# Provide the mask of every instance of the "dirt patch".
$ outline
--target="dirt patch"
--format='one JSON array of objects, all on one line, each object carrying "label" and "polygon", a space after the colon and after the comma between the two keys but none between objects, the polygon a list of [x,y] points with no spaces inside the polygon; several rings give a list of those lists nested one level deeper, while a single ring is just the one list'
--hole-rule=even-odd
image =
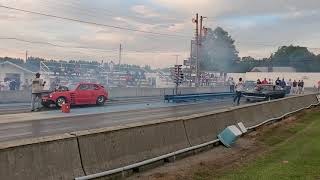
[{"label": "dirt patch", "polygon": [[214,176],[218,176],[226,172],[226,171],[240,167],[262,155],[272,150],[273,148],[260,141],[263,136],[278,128],[289,126],[298,119],[311,111],[319,111],[320,108],[315,108],[311,110],[305,110],[276,123],[271,124],[260,127],[257,131],[254,131],[240,138],[232,148],[226,148],[223,146],[218,146],[208,151],[176,161],[172,163],[168,163],[160,167],[134,175],[128,178],[130,180],[180,180],[203,179],[207,179],[207,175]]},{"label": "dirt patch", "polygon": [[176,162],[166,164],[163,166],[150,170],[150,171],[137,174],[127,179],[134,180],[138,179],[141,180],[181,180],[192,179],[194,172],[201,171],[201,172],[206,171],[210,169],[215,169],[216,173],[219,173],[223,171],[227,168],[232,168],[239,165],[244,161],[249,159],[251,157],[255,157],[254,154],[259,154],[266,150],[260,146],[257,146],[255,141],[247,137],[243,137],[238,140],[234,147],[230,148],[226,148],[223,146],[218,146],[208,151],[176,161]]}]

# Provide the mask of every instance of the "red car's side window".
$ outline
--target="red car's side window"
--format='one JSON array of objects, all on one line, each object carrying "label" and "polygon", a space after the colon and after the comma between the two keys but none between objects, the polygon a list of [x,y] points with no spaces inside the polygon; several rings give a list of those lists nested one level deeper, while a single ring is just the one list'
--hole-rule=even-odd
[{"label": "red car's side window", "polygon": [[86,84],[82,84],[79,86],[79,90],[90,90],[90,85]]}]

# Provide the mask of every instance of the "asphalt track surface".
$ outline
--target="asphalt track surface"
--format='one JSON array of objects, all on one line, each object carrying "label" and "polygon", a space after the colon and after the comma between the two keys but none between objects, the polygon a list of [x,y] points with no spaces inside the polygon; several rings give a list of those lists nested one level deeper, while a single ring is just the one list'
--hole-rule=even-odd
[{"label": "asphalt track surface", "polygon": [[[125,104],[136,104],[144,102],[147,103],[159,102],[160,101],[164,98],[162,97],[135,97],[133,98],[118,98],[112,99],[107,101],[105,105],[108,106],[113,106]],[[12,104],[0,104],[0,115],[9,114],[23,113],[30,112],[30,103],[14,103]],[[56,108],[53,108],[49,109],[43,109],[43,111],[55,110],[54,109]],[[88,106],[81,106],[85,108]],[[82,107],[78,107],[76,108],[80,108]]]},{"label": "asphalt track surface", "polygon": [[[65,133],[71,133],[76,131],[121,125],[139,122],[144,122],[169,118],[185,116],[229,107],[233,105],[230,97],[224,99],[191,103],[175,104],[160,102],[146,103],[127,105],[119,105],[112,107],[100,107],[106,109],[106,112],[101,112],[94,107],[75,109],[73,113],[77,113],[77,115],[65,115],[58,111],[35,113],[28,113],[0,115],[0,142],[2,142],[30,138],[47,136]],[[80,114],[86,111],[92,111],[91,114]],[[50,118],[46,117],[50,115],[52,116]],[[22,120],[20,122],[18,117]]]}]

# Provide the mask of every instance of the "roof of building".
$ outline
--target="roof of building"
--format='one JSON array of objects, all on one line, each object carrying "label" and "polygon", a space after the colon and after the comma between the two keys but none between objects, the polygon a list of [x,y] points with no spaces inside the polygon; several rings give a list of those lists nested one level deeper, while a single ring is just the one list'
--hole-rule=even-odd
[{"label": "roof of building", "polygon": [[25,72],[30,73],[36,73],[34,72],[29,70],[16,64],[9,61],[4,61],[6,62],[1,62],[0,65],[6,65],[4,64],[9,65],[10,65],[15,67]]},{"label": "roof of building", "polygon": [[271,68],[267,67],[255,67],[250,71],[253,72],[296,72],[296,69],[292,67],[269,67]]}]

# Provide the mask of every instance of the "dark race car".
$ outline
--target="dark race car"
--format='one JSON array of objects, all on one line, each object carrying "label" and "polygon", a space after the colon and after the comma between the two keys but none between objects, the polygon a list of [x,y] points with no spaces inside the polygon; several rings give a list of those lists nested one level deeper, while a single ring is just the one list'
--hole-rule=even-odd
[{"label": "dark race car", "polygon": [[245,81],[244,83],[244,87],[245,91],[251,90],[255,88],[257,84],[255,81]]},{"label": "dark race car", "polygon": [[264,85],[258,85],[254,88],[250,90],[246,90],[243,92],[243,96],[248,100],[246,101],[259,101],[276,99],[285,97],[286,93],[286,90],[279,86],[275,85],[266,84]]}]

